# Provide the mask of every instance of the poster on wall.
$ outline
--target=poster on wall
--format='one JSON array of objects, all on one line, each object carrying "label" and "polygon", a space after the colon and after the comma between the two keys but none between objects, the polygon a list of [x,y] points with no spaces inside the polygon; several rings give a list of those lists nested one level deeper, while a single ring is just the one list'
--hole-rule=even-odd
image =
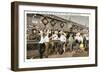
[{"label": "poster on wall", "polygon": [[84,67],[97,66],[97,7],[95,6],[86,6],[78,5],[58,4],[40,3],[24,2],[12,2],[11,5],[11,69],[14,71],[36,70],[53,69],[65,68],[69,68]]}]

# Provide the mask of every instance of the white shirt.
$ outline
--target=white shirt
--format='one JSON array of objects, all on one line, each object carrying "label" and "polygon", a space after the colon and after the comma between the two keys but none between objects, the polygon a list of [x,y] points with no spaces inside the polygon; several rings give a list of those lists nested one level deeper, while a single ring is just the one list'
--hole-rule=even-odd
[{"label": "white shirt", "polygon": [[83,42],[83,38],[84,37],[80,36],[80,41]]},{"label": "white shirt", "polygon": [[60,41],[65,42],[66,42],[66,37],[63,35],[60,36]]},{"label": "white shirt", "polygon": [[79,36],[75,36],[75,40],[76,40],[80,41],[80,37]]},{"label": "white shirt", "polygon": [[83,42],[83,37],[81,36],[75,36],[75,40],[77,40]]},{"label": "white shirt", "polygon": [[39,43],[44,43],[44,39],[42,35],[41,34],[41,38]]},{"label": "white shirt", "polygon": [[47,34],[44,38],[44,42],[49,42],[49,38]]},{"label": "white shirt", "polygon": [[86,36],[86,40],[89,40],[89,38],[90,37]]},{"label": "white shirt", "polygon": [[58,40],[58,35],[57,34],[53,34],[52,36],[52,40]]}]

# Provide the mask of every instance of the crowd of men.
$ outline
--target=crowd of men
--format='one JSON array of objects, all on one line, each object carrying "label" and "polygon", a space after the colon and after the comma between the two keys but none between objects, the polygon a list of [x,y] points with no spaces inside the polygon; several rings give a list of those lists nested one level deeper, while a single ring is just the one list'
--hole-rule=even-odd
[{"label": "crowd of men", "polygon": [[84,52],[84,51],[88,51],[89,47],[89,38],[87,33],[83,33],[79,32],[75,33],[76,32],[68,32],[61,30],[55,29],[57,30],[51,30],[47,29],[41,30],[32,29],[32,34],[28,35],[31,36],[27,39],[32,40],[37,40],[38,42],[38,51],[40,55],[38,56],[41,58],[48,58],[48,56],[52,54],[55,54],[64,55],[62,54],[68,51],[70,52],[74,51],[78,51],[80,50]]}]

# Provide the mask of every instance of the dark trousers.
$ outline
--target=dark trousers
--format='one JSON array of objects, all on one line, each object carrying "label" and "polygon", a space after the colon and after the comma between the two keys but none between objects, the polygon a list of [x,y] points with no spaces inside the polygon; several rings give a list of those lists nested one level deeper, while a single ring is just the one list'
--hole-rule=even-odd
[{"label": "dark trousers", "polygon": [[48,58],[49,50],[48,46],[48,42],[46,43],[40,43],[39,46],[39,50],[40,58],[44,58],[42,57]]},{"label": "dark trousers", "polygon": [[43,58],[43,56],[45,49],[45,44],[43,43],[39,43],[38,47],[39,49],[39,54],[40,58]]},{"label": "dark trousers", "polygon": [[45,42],[45,49],[44,54],[45,58],[48,58],[49,52],[49,43],[47,42]]},{"label": "dark trousers", "polygon": [[54,42],[54,49],[56,55],[58,51],[58,42]]}]

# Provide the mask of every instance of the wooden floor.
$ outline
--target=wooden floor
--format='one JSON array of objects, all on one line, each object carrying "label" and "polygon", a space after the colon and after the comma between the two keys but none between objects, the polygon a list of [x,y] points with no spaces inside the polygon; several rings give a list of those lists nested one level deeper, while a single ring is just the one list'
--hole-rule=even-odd
[{"label": "wooden floor", "polygon": [[[71,51],[73,52],[67,51],[69,52],[65,52],[61,55],[57,53],[58,54],[53,54],[48,56],[48,58],[57,58],[70,57],[84,57],[88,56],[88,52],[86,51],[82,52],[84,51]],[[29,50],[27,53],[27,59],[38,59],[39,58],[39,54],[38,50]]]}]

